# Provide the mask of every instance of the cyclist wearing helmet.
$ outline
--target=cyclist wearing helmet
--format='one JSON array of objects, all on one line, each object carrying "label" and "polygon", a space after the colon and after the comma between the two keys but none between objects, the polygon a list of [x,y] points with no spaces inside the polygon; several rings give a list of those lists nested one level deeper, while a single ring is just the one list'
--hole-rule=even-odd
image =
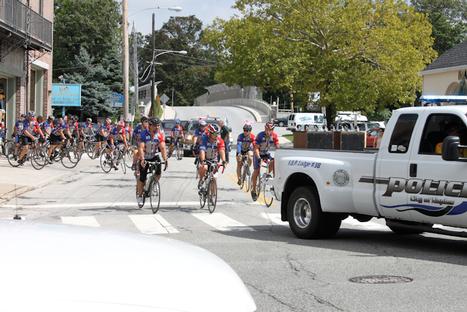
[{"label": "cyclist wearing helmet", "polygon": [[43,137],[42,131],[40,129],[37,122],[34,117],[35,117],[33,112],[27,112],[26,118],[23,122],[23,130],[20,137],[20,143],[23,147],[19,156],[19,162],[22,163],[24,162],[24,159],[27,154],[29,149],[29,145],[37,140],[34,135],[39,135]]},{"label": "cyclist wearing helmet", "polygon": [[279,148],[279,142],[277,134],[273,131],[274,127],[273,123],[270,121],[265,124],[265,130],[259,133],[256,138],[254,142],[254,151],[253,162],[254,170],[252,176],[252,188],[251,195],[253,200],[256,201],[258,194],[256,194],[256,186],[262,160],[270,160],[269,167],[269,172],[274,171],[274,160],[271,156],[269,152],[269,147],[273,145],[275,148]]},{"label": "cyclist wearing helmet", "polygon": [[110,141],[111,145],[118,145],[122,144],[126,146],[124,147],[127,148],[128,146],[126,139],[126,135],[125,126],[123,121],[118,121],[117,126],[112,128],[110,135]]},{"label": "cyclist wearing helmet", "polygon": [[172,136],[171,144],[169,148],[169,155],[172,155],[173,151],[175,147],[178,143],[183,137],[184,133],[184,130],[179,119],[176,119],[175,121],[175,125],[171,130],[171,138]]},{"label": "cyclist wearing helmet", "polygon": [[133,159],[132,170],[136,170],[136,164],[139,159],[139,149],[138,149],[141,138],[141,134],[144,130],[148,130],[149,128],[148,118],[146,116],[142,116],[140,120],[140,122],[135,128],[132,133],[132,145],[136,146],[136,149],[134,153]]},{"label": "cyclist wearing helmet", "polygon": [[[138,148],[139,152],[138,153],[139,157],[138,168],[136,175],[137,180],[136,191],[137,200],[138,204],[142,203],[143,199],[144,186],[146,181],[149,167],[149,163],[147,162],[161,161],[160,155],[165,162],[165,166],[164,170],[166,170],[168,163],[166,153],[165,138],[163,132],[160,131],[160,120],[157,118],[151,118],[149,121],[149,129],[145,129],[141,134],[140,142]],[[161,164],[156,167],[155,177],[157,181],[160,179],[161,173]]]},{"label": "cyclist wearing helmet", "polygon": [[198,155],[199,151],[199,146],[201,142],[202,136],[205,134],[206,130],[207,123],[205,120],[201,119],[199,121],[199,125],[198,129],[195,130],[193,136],[193,155],[196,156]]},{"label": "cyclist wearing helmet", "polygon": [[251,166],[252,162],[253,154],[253,146],[255,139],[254,133],[251,133],[253,127],[249,123],[245,123],[243,127],[243,132],[238,136],[237,143],[237,150],[236,154],[237,164],[237,176],[238,180],[237,184],[241,186],[241,175],[242,159],[245,154],[248,158],[248,166]]},{"label": "cyclist wearing helmet", "polygon": [[97,158],[100,154],[101,147],[108,139],[111,129],[111,120],[110,118],[106,118],[105,122],[101,123],[100,127],[98,128],[98,132],[96,136],[96,141],[97,141],[95,153]]},{"label": "cyclist wearing helmet", "polygon": [[95,136],[95,132],[93,126],[92,120],[91,118],[87,118],[86,120],[86,124],[85,122],[82,127],[83,129],[84,134],[89,137],[91,136]]},{"label": "cyclist wearing helmet", "polygon": [[211,124],[206,127],[206,133],[202,136],[202,140],[199,149],[199,159],[201,164],[202,164],[199,168],[199,186],[202,185],[203,178],[209,167],[205,164],[205,161],[216,161],[220,158],[222,161],[222,165],[225,166],[226,165],[225,150],[225,145],[222,139],[219,134],[219,126]]}]

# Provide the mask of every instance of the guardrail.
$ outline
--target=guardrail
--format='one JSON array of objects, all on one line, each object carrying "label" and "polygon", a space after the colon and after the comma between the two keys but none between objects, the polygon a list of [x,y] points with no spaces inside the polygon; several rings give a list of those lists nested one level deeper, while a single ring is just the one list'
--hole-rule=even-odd
[{"label": "guardrail", "polygon": [[24,38],[30,36],[34,43],[47,50],[51,50],[52,46],[53,35],[52,22],[48,20],[18,0],[0,0],[0,26],[10,31],[11,31]]}]

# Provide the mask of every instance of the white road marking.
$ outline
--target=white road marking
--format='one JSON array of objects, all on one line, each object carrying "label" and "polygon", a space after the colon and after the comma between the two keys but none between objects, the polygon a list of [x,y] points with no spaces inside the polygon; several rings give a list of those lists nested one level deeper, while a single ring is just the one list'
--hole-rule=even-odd
[{"label": "white road marking", "polygon": [[[17,208],[26,209],[61,209],[65,208],[70,209],[77,208],[75,209],[84,208],[108,208],[110,209],[114,207],[133,207],[137,208],[137,204],[135,200],[135,202],[98,202],[82,203],[78,203],[48,204],[43,204],[39,205],[31,204],[22,204],[14,205],[12,204],[0,205],[0,208],[6,208],[13,209]],[[161,202],[160,205],[161,208],[178,207],[199,207],[199,201],[177,201],[175,202]],[[218,201],[216,206],[220,206],[229,205],[233,203],[229,201]]]},{"label": "white road marking", "polygon": [[67,224],[83,226],[94,227],[100,227],[100,226],[95,217],[91,216],[85,216],[67,217],[63,216],[61,217],[62,223]]},{"label": "white road marking", "polygon": [[203,212],[205,213],[191,213],[191,215],[219,231],[232,231],[237,230],[244,231],[242,230],[249,231],[254,231],[254,229],[231,218],[221,213],[213,213],[211,214]]},{"label": "white road marking", "polygon": [[387,231],[391,230],[385,225],[372,221],[365,222],[361,222],[357,220],[352,217],[349,217],[342,221],[342,225],[348,228],[361,228],[367,230]]},{"label": "white road marking", "polygon": [[287,221],[282,221],[281,218],[281,214],[279,213],[264,213],[265,212],[261,213],[261,215],[264,219],[268,220],[273,223],[279,225],[289,226]]},{"label": "white road marking", "polygon": [[[137,228],[141,232],[145,234],[160,234],[177,233],[178,231],[174,228],[164,219],[164,223],[170,227],[170,231],[160,222],[156,216],[151,214],[152,215],[129,215],[129,217]],[[159,219],[163,217],[158,216],[160,217]]]},{"label": "white road marking", "polygon": [[159,223],[166,229],[168,233],[170,233],[174,234],[175,233],[179,233],[179,231],[173,226],[168,222],[167,222],[165,218],[164,218],[159,214],[154,215],[154,216]]}]

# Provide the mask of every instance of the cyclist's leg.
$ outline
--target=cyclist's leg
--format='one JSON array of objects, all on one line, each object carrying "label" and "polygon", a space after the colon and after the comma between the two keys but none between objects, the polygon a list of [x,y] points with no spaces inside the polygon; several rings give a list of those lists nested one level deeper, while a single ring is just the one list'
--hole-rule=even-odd
[{"label": "cyclist's leg", "polygon": [[271,157],[270,159],[269,166],[269,173],[273,172],[271,173],[273,173],[273,178],[275,175],[274,162],[274,158]]},{"label": "cyclist's leg", "polygon": [[[237,153],[236,157],[237,163],[237,176],[238,182],[241,182],[241,171],[243,163],[242,162],[242,155],[241,153]],[[239,183],[238,183],[239,185],[241,184]]]},{"label": "cyclist's leg", "polygon": [[256,189],[257,179],[259,175],[261,163],[261,158],[257,158],[256,156],[253,156],[253,164],[254,170],[252,176],[252,193],[255,192]]},{"label": "cyclist's leg", "polygon": [[[162,167],[160,163],[156,165],[155,174],[154,172],[155,180],[158,181],[159,181],[161,176],[162,168]],[[161,160],[159,156],[157,156],[156,159],[160,162]]]},{"label": "cyclist's leg", "polygon": [[207,165],[205,164],[199,166],[199,184],[200,186],[208,169]]},{"label": "cyclist's leg", "polygon": [[140,161],[137,162],[137,163],[139,174],[140,175],[137,175],[136,194],[139,196],[143,196],[145,182],[146,182],[149,165],[146,161],[144,168],[143,165],[142,167]]},{"label": "cyclist's leg", "polygon": [[21,144],[20,142],[21,147],[19,157],[19,161],[22,161],[26,156],[29,150],[30,139],[28,137],[24,136],[21,139]]}]

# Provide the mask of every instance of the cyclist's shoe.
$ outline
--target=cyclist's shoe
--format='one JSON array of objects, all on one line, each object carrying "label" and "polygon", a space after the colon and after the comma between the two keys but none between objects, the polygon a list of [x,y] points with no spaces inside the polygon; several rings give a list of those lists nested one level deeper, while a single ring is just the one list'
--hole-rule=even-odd
[{"label": "cyclist's shoe", "polygon": [[253,191],[252,189],[251,194],[253,201],[256,201],[258,197],[258,196],[254,190]]},{"label": "cyclist's shoe", "polygon": [[143,205],[143,197],[141,196],[136,196],[137,200],[137,204],[140,206]]},{"label": "cyclist's shoe", "polygon": [[240,186],[242,182],[240,178],[238,178],[237,184]]},{"label": "cyclist's shoe", "polygon": [[134,162],[131,167],[131,170],[135,171],[136,169],[136,165]]}]

